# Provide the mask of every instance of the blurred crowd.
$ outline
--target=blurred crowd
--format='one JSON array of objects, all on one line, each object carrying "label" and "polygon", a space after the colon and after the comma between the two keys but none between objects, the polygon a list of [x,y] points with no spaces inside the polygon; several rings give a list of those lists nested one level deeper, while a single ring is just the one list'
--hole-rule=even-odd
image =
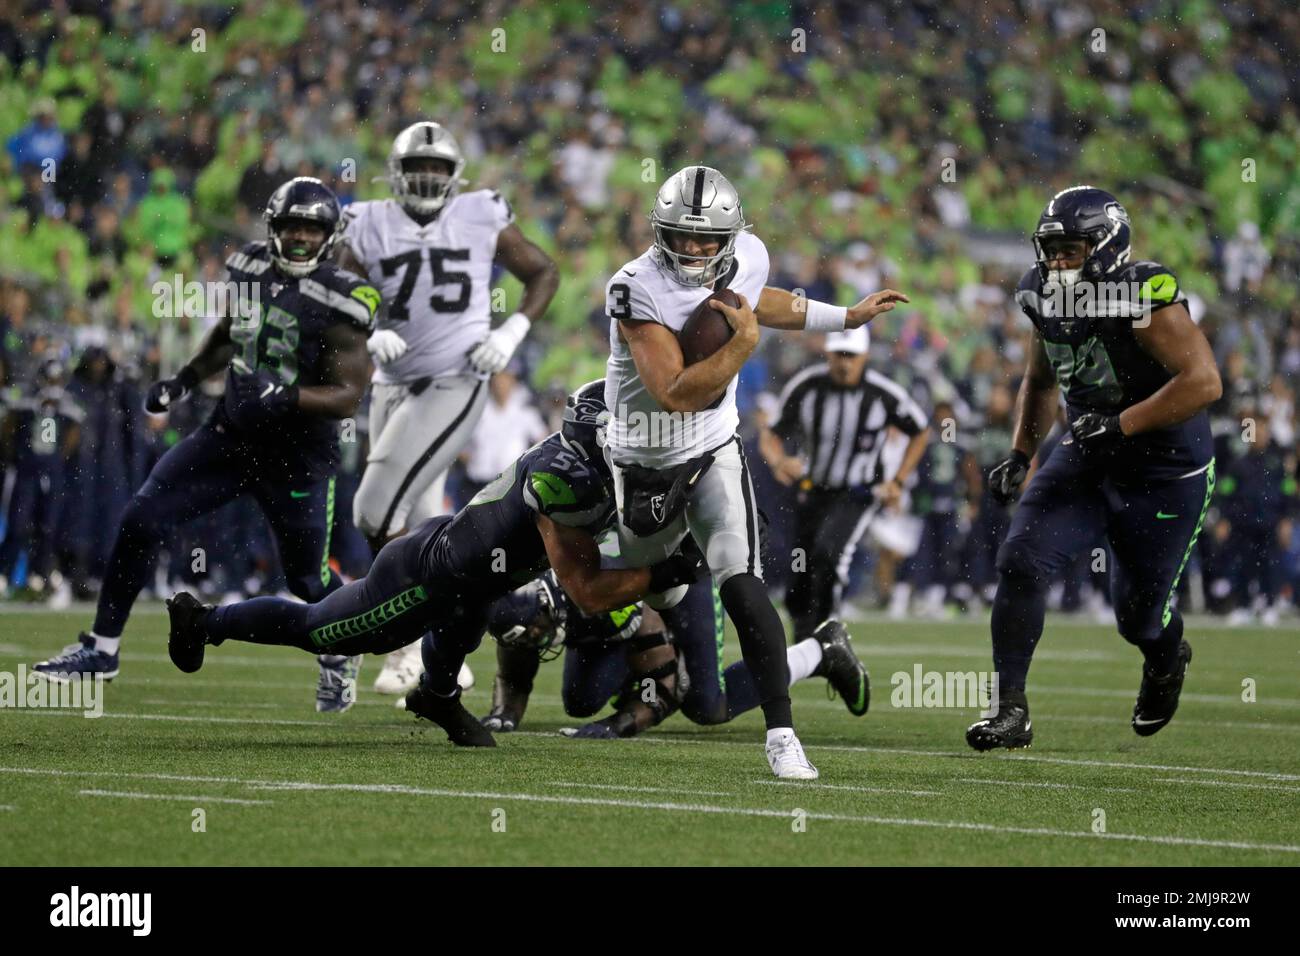
[{"label": "blurred crowd", "polygon": [[[264,230],[259,214],[273,188],[292,175],[319,175],[347,202],[386,195],[383,160],[394,133],[417,119],[438,119],[460,138],[472,184],[502,189],[525,232],[560,261],[562,290],[494,391],[493,427],[522,441],[552,423],[566,390],[602,374],[609,345],[602,290],[610,272],[651,243],[647,215],[656,185],[678,166],[703,160],[736,182],[748,217],[773,254],[772,283],[844,305],[887,285],[913,299],[873,329],[872,365],[904,384],[931,414],[936,436],[907,508],[866,547],[857,601],[941,614],[985,601],[1006,513],[984,494],[983,474],[1005,451],[1030,328],[1009,295],[1032,256],[1027,236],[1047,198],[1064,186],[1087,181],[1119,194],[1133,220],[1135,257],[1157,259],[1174,270],[1216,352],[1226,389],[1213,411],[1220,485],[1184,587],[1192,607],[1273,622],[1300,598],[1295,398],[1300,385],[1300,8],[1267,0],[1162,2],[989,0],[805,3],[768,1],[588,4],[579,0],[178,3],[159,0],[0,2],[0,402],[3,484],[0,574],[11,591],[58,600],[93,595],[120,509],[155,459],[202,417],[213,392],[164,419],[140,412],[141,388],[182,365],[212,318],[157,316],[154,282],[221,280],[226,253]],[[180,532],[159,570],[159,591],[180,577],[222,594],[278,588],[275,554],[257,513],[237,505]],[[790,373],[818,358],[814,337],[770,334],[742,374],[741,409],[751,436]],[[1104,576],[1091,559],[1063,580],[1052,600],[1067,609],[1104,603]],[[450,486],[451,506],[491,475],[499,445],[472,442]],[[778,556],[791,492],[760,476]],[[344,525],[336,536],[339,566],[363,573],[365,545]],[[343,447],[351,481],[365,461],[364,426]],[[201,572],[190,557],[195,540],[216,541]],[[518,284],[503,275],[507,303],[517,302]]]}]

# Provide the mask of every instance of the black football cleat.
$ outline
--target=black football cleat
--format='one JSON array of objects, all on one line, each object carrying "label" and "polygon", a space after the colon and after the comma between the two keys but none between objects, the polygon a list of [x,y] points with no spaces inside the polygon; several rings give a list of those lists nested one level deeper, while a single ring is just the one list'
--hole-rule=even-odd
[{"label": "black football cleat", "polygon": [[822,649],[822,660],[813,674],[825,678],[833,690],[841,697],[850,713],[856,716],[862,716],[868,711],[870,700],[870,682],[868,672],[851,647],[849,632],[839,620],[831,619],[822,623],[811,636],[820,642]]},{"label": "black football cleat", "polygon": [[1032,728],[1024,691],[1011,691],[1000,694],[998,713],[992,717],[981,719],[970,726],[966,733],[967,744],[979,751],[986,751],[999,748],[1014,749],[1029,747],[1032,741]]},{"label": "black football cleat", "polygon": [[1186,673],[1192,657],[1192,650],[1188,641],[1182,640],[1179,646],[1177,661],[1174,671],[1166,675],[1154,675],[1147,668],[1143,667],[1143,676],[1131,723],[1134,732],[1141,736],[1154,735],[1171,721],[1177,709]]},{"label": "black football cleat", "polygon": [[181,591],[166,601],[170,624],[168,646],[169,656],[176,667],[184,673],[197,672],[203,665],[207,635],[203,622],[214,607],[202,603],[190,593]]},{"label": "black football cleat", "polygon": [[454,745],[468,747],[496,747],[496,742],[490,731],[461,704],[461,692],[459,686],[452,697],[444,697],[427,690],[422,682],[407,694],[405,700],[406,710],[420,718],[429,720],[442,728]]}]

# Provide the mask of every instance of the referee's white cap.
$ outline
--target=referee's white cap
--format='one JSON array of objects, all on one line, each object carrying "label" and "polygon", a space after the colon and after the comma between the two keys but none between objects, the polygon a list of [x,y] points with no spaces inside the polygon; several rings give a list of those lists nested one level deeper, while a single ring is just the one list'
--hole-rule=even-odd
[{"label": "referee's white cap", "polygon": [[833,353],[847,353],[855,355],[861,355],[866,354],[869,348],[869,334],[868,329],[865,325],[857,328],[827,333],[825,340],[824,352]]}]

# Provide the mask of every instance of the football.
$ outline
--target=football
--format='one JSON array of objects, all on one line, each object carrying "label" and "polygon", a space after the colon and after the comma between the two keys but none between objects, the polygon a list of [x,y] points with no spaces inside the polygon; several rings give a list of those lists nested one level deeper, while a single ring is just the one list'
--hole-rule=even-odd
[{"label": "football", "polygon": [[734,308],[739,308],[740,302],[738,294],[729,289],[723,289],[704,299],[689,317],[678,334],[685,366],[689,366],[710,356],[725,344],[735,332],[724,314],[709,304],[711,300],[721,301]]}]

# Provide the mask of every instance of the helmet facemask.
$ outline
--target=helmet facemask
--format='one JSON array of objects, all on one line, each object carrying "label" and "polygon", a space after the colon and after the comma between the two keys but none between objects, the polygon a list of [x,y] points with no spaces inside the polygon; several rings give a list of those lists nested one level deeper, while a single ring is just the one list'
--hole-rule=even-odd
[{"label": "helmet facemask", "polygon": [[[652,216],[656,255],[661,265],[681,284],[694,287],[710,285],[729,270],[734,259],[736,239],[740,229],[722,230],[706,226],[672,225],[663,222]],[[680,242],[686,237],[693,237],[702,242],[716,241],[720,244],[718,250],[713,256],[693,256],[674,249],[674,240]]]},{"label": "helmet facemask", "polygon": [[[268,220],[268,243],[271,256],[277,268],[290,277],[301,278],[312,273],[322,262],[327,260],[338,235],[337,227],[331,229],[327,223],[317,218],[300,215],[288,215]],[[288,240],[281,238],[280,231],[295,223],[310,223],[323,231],[324,238],[314,252],[305,258],[306,250],[300,247],[301,240]]]},{"label": "helmet facemask", "polygon": [[460,184],[459,171],[451,160],[432,157],[410,156],[390,161],[389,182],[395,196],[401,205],[418,215],[432,215],[440,210],[458,190]]}]

